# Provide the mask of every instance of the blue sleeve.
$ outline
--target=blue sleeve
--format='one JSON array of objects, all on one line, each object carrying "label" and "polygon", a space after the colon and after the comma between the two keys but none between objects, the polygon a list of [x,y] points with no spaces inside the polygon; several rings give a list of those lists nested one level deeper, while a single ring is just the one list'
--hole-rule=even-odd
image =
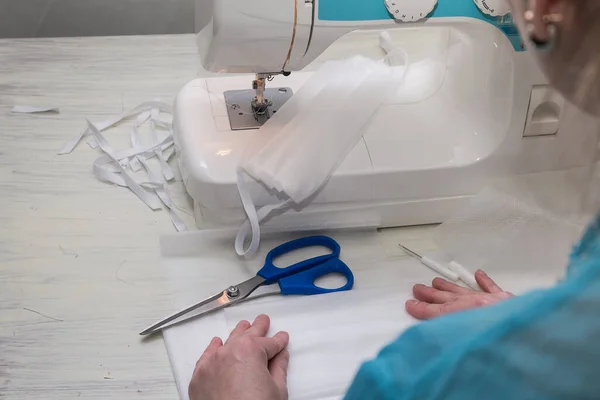
[{"label": "blue sleeve", "polygon": [[600,396],[600,325],[600,261],[584,260],[585,264],[577,274],[555,288],[533,292],[493,306],[456,314],[423,323],[408,330],[394,342],[384,348],[376,358],[361,367],[346,396],[346,400],[393,399],[433,399],[456,400],[484,399],[488,400],[551,399],[592,399]]}]

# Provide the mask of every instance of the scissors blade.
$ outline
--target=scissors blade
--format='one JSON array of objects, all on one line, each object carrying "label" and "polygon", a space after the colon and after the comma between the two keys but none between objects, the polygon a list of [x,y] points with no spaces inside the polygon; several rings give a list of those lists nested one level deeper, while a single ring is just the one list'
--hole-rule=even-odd
[{"label": "scissors blade", "polygon": [[153,333],[165,327],[171,322],[176,320],[181,317],[195,310],[204,306],[208,308],[205,312],[212,311],[217,307],[224,304],[226,305],[229,300],[227,296],[226,291],[224,291],[202,301],[198,303],[188,307],[183,310],[172,315],[152,325],[141,332],[140,333],[141,336],[145,336]]},{"label": "scissors blade", "polygon": [[[163,329],[200,316],[229,306],[243,301],[249,297],[249,295],[266,281],[258,275],[252,278],[235,286],[233,286],[202,301],[186,308],[152,325],[140,333],[141,336],[146,336]],[[205,309],[184,319],[179,319],[183,316],[202,307],[206,308]],[[231,295],[233,289],[235,289],[237,294],[234,296]]]}]

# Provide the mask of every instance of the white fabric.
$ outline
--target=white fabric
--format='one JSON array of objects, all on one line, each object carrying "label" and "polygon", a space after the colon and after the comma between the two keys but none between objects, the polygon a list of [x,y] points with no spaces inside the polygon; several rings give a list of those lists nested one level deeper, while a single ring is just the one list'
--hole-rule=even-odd
[{"label": "white fabric", "polygon": [[[153,210],[161,209],[160,201],[155,197],[149,195],[123,167],[117,158],[115,158],[113,150],[97,128],[90,122],[88,120],[88,128],[94,136],[99,146],[106,155],[113,161],[119,172],[126,186],[133,192],[146,204]],[[99,179],[103,179],[105,176],[99,173],[103,169],[95,170],[94,171]],[[109,172],[110,174],[114,174],[113,172]]]},{"label": "white fabric", "polygon": [[[549,271],[565,270],[573,244],[578,239],[589,218],[580,213],[580,195],[583,191],[578,186],[586,183],[587,170],[583,168],[569,171],[556,171],[525,175],[497,181],[474,198],[472,202],[461,212],[438,227],[435,233],[435,239],[438,246],[452,262],[448,267],[457,269],[458,264],[471,271],[482,269],[492,275],[508,268],[520,270],[524,274],[534,275]],[[554,280],[559,280],[562,276],[556,276]]]},{"label": "white fabric", "polygon": [[[361,138],[363,127],[380,106],[402,83],[408,63],[406,53],[397,50],[396,54],[404,54],[404,68],[391,67],[382,62],[358,56],[350,59],[331,61],[327,63],[311,77],[291,99],[268,121],[257,132],[241,157],[238,172],[238,189],[248,219],[241,228],[236,239],[236,252],[240,255],[252,254],[257,249],[260,238],[260,221],[275,211],[281,210],[293,203],[299,205],[310,200],[311,196],[321,188]],[[265,185],[269,189],[279,192],[285,200],[276,205],[264,207],[257,212],[246,185],[244,174],[249,176]],[[244,244],[250,232],[251,236],[250,246],[244,250]]]},{"label": "white fabric", "polygon": [[[290,400],[323,400],[340,399],[362,360],[374,356],[383,345],[392,340],[415,321],[404,312],[404,303],[410,297],[413,284],[430,282],[436,275],[415,258],[386,256],[381,235],[374,230],[359,232],[325,232],[340,244],[342,251],[341,257],[355,274],[355,288],[349,292],[317,296],[295,297],[274,296],[250,301],[167,329],[163,333],[181,399],[188,400],[187,389],[196,362],[214,335],[225,338],[239,319],[252,319],[261,313],[268,313],[272,319],[271,333],[281,330],[289,331],[291,359],[289,373]],[[258,250],[252,258],[241,259],[231,251],[230,243],[235,234],[233,230],[208,230],[161,237],[162,270],[170,292],[174,294],[173,308],[164,313],[176,312],[231,285],[252,277],[261,266],[267,252],[278,244],[303,235],[293,234],[265,234]],[[522,274],[520,270],[508,266],[500,271],[492,271],[499,284],[515,293],[553,283],[552,271],[536,271],[531,275]],[[305,257],[301,252],[295,260]]]},{"label": "white fabric", "polygon": [[[392,263],[380,261],[370,274],[379,273],[384,274],[400,287],[390,284],[377,288],[363,288],[343,293],[319,296],[297,297],[288,299],[268,298],[263,301],[250,302],[239,307],[233,307],[224,311],[226,324],[230,332],[241,319],[251,320],[265,311],[273,320],[271,330],[274,333],[280,330],[289,331],[291,340],[289,347],[291,358],[288,385],[292,400],[309,399],[317,399],[333,396],[342,396],[362,362],[375,356],[382,347],[394,339],[409,326],[417,322],[405,312],[404,302],[410,297],[411,289],[402,283]],[[419,270],[411,260],[410,265]],[[400,262],[397,266],[402,267],[404,263]]]},{"label": "white fabric", "polygon": [[[255,300],[170,328],[163,332],[181,397],[187,400],[187,388],[195,363],[203,350],[213,336],[225,337],[239,319],[252,319],[263,311],[272,317],[272,333],[279,329],[289,331],[291,338],[290,350],[292,359],[289,374],[290,400],[338,398],[343,392],[361,361],[376,354],[377,350],[415,321],[404,312],[404,301],[409,298],[414,283],[431,280],[436,275],[412,258],[399,259],[387,258],[376,230],[327,233],[337,240],[342,249],[342,258],[353,271],[355,278],[355,289],[349,292],[329,295],[288,297],[274,296]],[[243,261],[231,251],[230,244],[234,231],[199,231],[182,235],[173,235],[161,238],[161,252],[166,279],[172,291],[177,294],[172,312],[196,302],[232,284],[249,278],[261,267],[267,252],[278,244],[302,235],[292,234],[265,234],[260,248],[254,257]],[[298,257],[305,257],[299,252]]]},{"label": "white fabric", "polygon": [[14,106],[12,110],[12,113],[37,114],[35,113],[59,113],[59,108],[51,107],[41,107],[24,105],[20,105],[18,106]]},{"label": "white fabric", "polygon": [[138,156],[136,157],[147,172],[150,182],[156,185],[154,189],[155,192],[168,211],[172,222],[177,231],[185,231],[186,229],[185,223],[183,222],[174,210],[175,206],[168,195],[165,185],[166,183],[163,178],[162,181],[154,175],[144,156]]},{"label": "white fabric", "polygon": [[[247,219],[239,229],[235,239],[235,248],[238,255],[254,254],[259,245],[260,231],[259,224],[274,211],[285,209],[292,201],[288,200],[278,204],[264,206],[257,210],[255,207],[250,194],[247,188],[247,184],[243,173],[238,173],[237,178],[237,184],[241,201],[247,216]],[[244,250],[244,244],[249,233],[252,239],[248,248]]]},{"label": "white fabric", "polygon": [[[157,101],[151,101],[142,104],[130,110],[124,112],[119,115],[102,122],[95,124],[96,128],[101,132],[109,128],[134,115],[136,115],[145,110],[155,107],[164,112],[172,114],[172,107],[168,104]],[[92,133],[87,129],[67,142],[59,152],[59,155],[71,153],[84,136],[90,135]]]},{"label": "white fabric", "polygon": [[[171,122],[161,119],[161,113],[171,115],[172,111],[171,105],[158,101],[150,101],[142,104],[113,118],[95,124],[88,121],[87,129],[66,143],[59,154],[68,154],[74,149],[84,136],[91,136],[87,143],[93,148],[99,148],[104,154],[96,159],[93,163],[93,173],[100,180],[128,188],[150,208],[154,210],[166,209],[174,226],[177,231],[183,231],[187,229],[185,224],[175,211],[176,207],[170,199],[167,188],[167,182],[175,179],[175,175],[167,160],[172,156],[174,145]],[[135,117],[133,128],[130,136],[131,148],[120,150],[114,150],[101,132],[131,117]],[[150,122],[150,145],[142,143],[139,127]],[[161,177],[154,173],[147,161],[156,156],[161,168]],[[140,183],[135,179],[134,174],[143,169],[149,181]],[[160,139],[157,128],[166,129],[169,133]]]}]

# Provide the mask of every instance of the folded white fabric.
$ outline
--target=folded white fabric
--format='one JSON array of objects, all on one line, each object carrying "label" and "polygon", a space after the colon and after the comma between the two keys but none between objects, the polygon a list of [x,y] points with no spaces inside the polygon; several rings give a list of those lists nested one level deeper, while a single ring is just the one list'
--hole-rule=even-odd
[{"label": "folded white fabric", "polygon": [[[320,68],[300,89],[259,131],[242,155],[238,168],[238,189],[248,220],[240,227],[234,247],[239,255],[252,254],[258,246],[260,238],[260,222],[275,212],[293,205],[303,206],[311,201],[311,197],[323,187],[348,154],[360,140],[364,127],[382,104],[386,102],[402,83],[408,67],[408,56],[399,48],[394,53],[396,63],[401,65],[392,67],[383,62],[359,56],[344,60],[329,61]],[[262,206],[257,210],[245,182],[246,176],[264,184],[266,190],[278,192],[282,199],[280,204]],[[252,238],[247,248],[243,247],[249,234]]]}]

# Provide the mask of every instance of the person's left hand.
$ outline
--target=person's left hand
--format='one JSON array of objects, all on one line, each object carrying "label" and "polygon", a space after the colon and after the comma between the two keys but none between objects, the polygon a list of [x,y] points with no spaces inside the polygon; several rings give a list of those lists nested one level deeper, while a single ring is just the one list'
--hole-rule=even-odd
[{"label": "person's left hand", "polygon": [[197,363],[189,388],[189,394],[190,400],[219,400],[223,399],[240,400],[288,400],[287,381],[287,371],[289,359],[287,348],[289,338],[287,332],[280,332],[271,338],[266,336],[270,325],[270,318],[265,315],[259,315],[252,325],[247,321],[241,321],[232,332],[224,344],[218,337],[213,339]]},{"label": "person's left hand", "polygon": [[513,294],[504,291],[484,272],[480,270],[475,273],[475,279],[483,291],[477,291],[459,286],[442,278],[435,278],[432,283],[431,287],[418,284],[413,287],[413,293],[416,300],[410,300],[406,302],[406,309],[409,314],[418,319],[430,319],[451,313],[489,305],[511,298]]}]

